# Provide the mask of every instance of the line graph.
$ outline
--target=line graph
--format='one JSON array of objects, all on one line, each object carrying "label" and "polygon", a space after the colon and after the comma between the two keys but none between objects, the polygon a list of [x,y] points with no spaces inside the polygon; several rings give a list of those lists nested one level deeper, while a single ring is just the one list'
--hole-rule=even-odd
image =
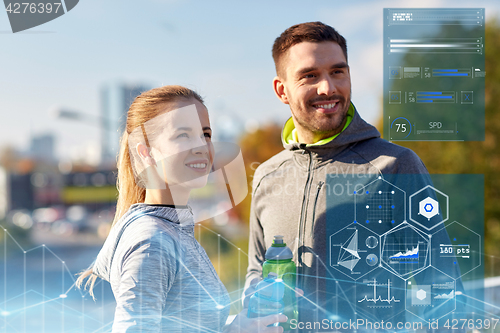
[{"label": "line graph", "polygon": [[[391,296],[391,283],[390,279],[387,280],[387,284],[377,284],[377,283],[376,279],[373,279],[373,283],[368,283],[367,286],[373,286],[373,297],[369,299],[368,295],[364,295],[364,297],[360,300],[358,300],[358,303],[367,302],[371,302],[375,304],[377,304],[377,302],[384,302],[388,304],[401,302],[400,301],[400,300],[395,298],[394,296]],[[377,286],[380,287],[387,286],[387,297],[382,299],[382,295],[378,294],[377,293]]]},{"label": "line graph", "polygon": [[399,252],[394,255],[389,257],[391,259],[418,259],[419,255],[419,244],[417,244],[417,246],[410,250],[408,250],[405,252]]}]

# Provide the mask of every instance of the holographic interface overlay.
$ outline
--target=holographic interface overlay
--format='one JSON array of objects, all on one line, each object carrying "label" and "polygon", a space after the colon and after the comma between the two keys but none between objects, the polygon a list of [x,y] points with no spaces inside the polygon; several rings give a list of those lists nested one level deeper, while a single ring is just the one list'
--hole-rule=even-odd
[{"label": "holographic interface overlay", "polygon": [[317,311],[309,311],[311,317],[304,320],[345,328],[345,323],[356,323],[359,332],[370,331],[377,327],[389,332],[398,331],[408,326],[429,329],[429,325],[445,330],[455,320],[492,319],[491,307],[484,302],[484,266],[483,261],[484,211],[484,176],[477,175],[328,175],[325,183],[327,194],[326,237],[327,250],[325,263],[318,256],[316,267],[318,283],[311,282],[305,286],[305,299],[309,299],[307,307],[315,307]]},{"label": "holographic interface overlay", "polygon": [[485,12],[483,8],[442,9],[386,8],[384,12],[384,88],[383,92],[384,110],[384,136],[389,140],[402,141],[484,141],[485,125]]},{"label": "holographic interface overlay", "polygon": [[174,204],[181,205],[186,191],[190,192],[189,204],[193,209],[196,221],[201,221],[226,212],[242,201],[248,193],[248,187],[242,154],[240,148],[236,144],[228,142],[211,142],[207,124],[202,124],[201,117],[195,104],[162,113],[133,130],[128,139],[129,150],[136,183],[140,186],[149,190],[160,190],[168,191],[173,200]]}]

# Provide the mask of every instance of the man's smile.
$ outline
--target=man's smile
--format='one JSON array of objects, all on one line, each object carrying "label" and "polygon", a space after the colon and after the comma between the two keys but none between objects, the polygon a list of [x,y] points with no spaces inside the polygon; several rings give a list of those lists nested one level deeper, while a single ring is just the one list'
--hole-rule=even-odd
[{"label": "man's smile", "polygon": [[339,108],[339,104],[340,104],[338,100],[335,101],[319,102],[318,102],[312,105],[316,110],[317,112],[325,114],[335,113]]}]

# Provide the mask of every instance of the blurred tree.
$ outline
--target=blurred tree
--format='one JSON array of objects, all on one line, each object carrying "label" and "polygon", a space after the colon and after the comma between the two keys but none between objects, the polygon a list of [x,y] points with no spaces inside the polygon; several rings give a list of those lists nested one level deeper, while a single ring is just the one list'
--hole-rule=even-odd
[{"label": "blurred tree", "polygon": [[249,195],[238,205],[233,209],[241,221],[248,224],[250,211],[252,184],[253,176],[257,167],[265,161],[284,149],[281,140],[281,126],[273,123],[271,123],[260,128],[256,131],[252,133],[247,133],[241,138],[239,143],[244,160],[248,183],[249,189]]},{"label": "blurred tree", "polygon": [[[500,26],[498,21],[491,21],[486,24],[485,33],[485,66],[486,70],[485,85],[485,142],[398,142],[398,144],[409,148],[419,155],[427,167],[430,173],[439,174],[447,173],[454,174],[484,174],[485,180],[485,235],[484,242],[486,262],[485,273],[489,275],[500,275],[500,269],[500,214],[500,179],[499,175],[500,169],[500,68],[498,64],[498,54],[500,54]],[[380,118],[377,126],[382,133],[382,118]]]},{"label": "blurred tree", "polygon": [[0,165],[6,169],[8,171],[14,171],[18,162],[20,158],[18,153],[17,152],[13,147],[9,146],[4,146],[0,148]]},{"label": "blurred tree", "polygon": [[[195,234],[199,242],[205,249],[220,278],[230,293],[233,303],[231,312],[235,314],[241,312],[241,304],[240,299],[243,289],[248,261],[247,253],[248,247],[248,225],[251,201],[252,181],[255,170],[260,164],[284,149],[281,142],[281,126],[276,124],[268,124],[251,133],[246,133],[240,138],[239,145],[241,149],[244,161],[248,187],[248,194],[244,200],[227,213],[235,217],[245,225],[239,228],[238,236],[231,235],[228,226],[217,226],[212,220],[208,220],[198,225]],[[238,226],[232,226],[233,229]]]}]

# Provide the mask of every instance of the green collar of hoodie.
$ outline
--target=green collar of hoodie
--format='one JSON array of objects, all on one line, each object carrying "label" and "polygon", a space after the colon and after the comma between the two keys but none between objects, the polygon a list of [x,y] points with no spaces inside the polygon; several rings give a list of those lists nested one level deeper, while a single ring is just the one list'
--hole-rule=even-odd
[{"label": "green collar of hoodie", "polygon": [[[294,125],[292,117],[290,117],[286,122],[283,129],[283,138],[285,138],[285,143],[289,144],[298,142],[298,138],[296,129]],[[341,132],[337,134],[314,143],[305,145],[308,146],[306,147],[323,145],[333,140],[348,127],[352,120],[355,112],[353,104],[351,103],[347,113],[347,120]]]}]

